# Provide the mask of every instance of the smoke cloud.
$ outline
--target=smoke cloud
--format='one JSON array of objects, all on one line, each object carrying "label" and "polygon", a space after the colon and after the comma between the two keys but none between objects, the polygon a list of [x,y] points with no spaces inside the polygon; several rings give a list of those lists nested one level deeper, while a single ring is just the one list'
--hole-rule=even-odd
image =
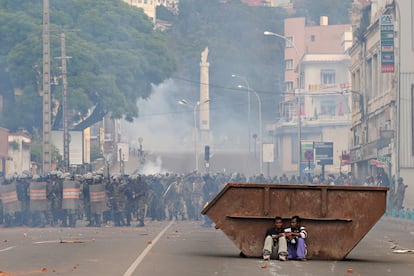
[{"label": "smoke cloud", "polygon": [[131,123],[124,121],[122,123],[122,136],[126,137],[132,148],[139,148],[139,136],[143,139],[142,145],[148,151],[159,151],[184,150],[192,146],[192,126],[190,120],[193,114],[189,107],[179,105],[178,88],[173,80],[168,80],[161,84],[153,87],[154,90],[149,99],[140,99],[137,103],[139,110],[139,117]]},{"label": "smoke cloud", "polygon": [[[138,138],[142,138],[142,147],[145,153],[145,163],[137,169],[143,174],[151,174],[171,172],[176,173],[185,173],[194,170],[196,166],[193,134],[194,126],[194,105],[199,99],[199,83],[176,79],[170,79],[153,88],[153,92],[147,100],[141,99],[137,102],[139,110],[139,116],[132,123],[123,121],[121,127],[121,138],[130,144],[130,148],[137,150],[140,146]],[[210,145],[211,167],[212,172],[226,168],[232,171],[245,171],[245,157],[239,154],[246,154],[248,147],[247,110],[247,91],[231,88],[213,86],[210,90],[210,132],[208,141],[198,141],[198,167],[200,171],[205,171],[204,156],[204,145]],[[251,130],[253,134],[257,128],[257,108],[252,103],[252,126]],[[186,99],[188,106],[177,103],[182,99]],[[254,140],[250,138],[252,151],[254,147]],[[204,107],[200,106],[195,110],[198,117],[198,109]],[[197,128],[199,123],[197,118]]]}]

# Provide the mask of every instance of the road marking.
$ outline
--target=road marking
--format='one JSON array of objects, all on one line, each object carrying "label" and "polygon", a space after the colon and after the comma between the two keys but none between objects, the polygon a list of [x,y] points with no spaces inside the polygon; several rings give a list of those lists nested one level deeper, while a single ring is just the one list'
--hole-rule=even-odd
[{"label": "road marking", "polygon": [[47,241],[43,241],[33,242],[33,244],[46,244],[55,243],[59,243],[62,241],[58,240],[49,240]]},{"label": "road marking", "polygon": [[14,246],[9,247],[4,249],[1,249],[0,252],[4,252],[12,249],[16,247]]},{"label": "road marking", "polygon": [[[60,243],[84,243],[88,241],[84,240],[49,240],[47,241],[43,241],[33,242],[33,244],[43,244]],[[91,241],[93,241],[92,239]]]},{"label": "road marking", "polygon": [[401,254],[410,253],[414,253],[414,250],[404,249],[396,249],[398,250],[393,250],[393,253]]},{"label": "road marking", "polygon": [[149,252],[152,248],[158,241],[161,237],[168,229],[174,222],[174,220],[173,220],[162,230],[152,242],[153,243],[148,244],[146,248],[143,251],[131,265],[128,269],[123,275],[124,276],[131,276],[138,266]]}]

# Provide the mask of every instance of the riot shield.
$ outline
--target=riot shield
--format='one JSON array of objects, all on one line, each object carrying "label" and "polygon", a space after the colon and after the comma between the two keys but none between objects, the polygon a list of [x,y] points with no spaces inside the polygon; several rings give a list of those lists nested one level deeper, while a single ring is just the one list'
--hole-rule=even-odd
[{"label": "riot shield", "polygon": [[6,214],[13,214],[22,210],[22,202],[19,201],[17,196],[16,187],[16,183],[12,183],[7,185],[1,185],[0,188],[0,192],[3,208],[3,213]]},{"label": "riot shield", "polygon": [[35,211],[45,211],[47,210],[47,206],[46,187],[46,182],[30,182],[29,190],[30,200],[30,211],[34,212]]},{"label": "riot shield", "polygon": [[94,184],[89,186],[90,201],[90,205],[91,213],[94,214],[99,214],[103,212],[108,209],[107,204],[107,199],[106,192],[104,184]]},{"label": "riot shield", "polygon": [[63,185],[63,190],[62,205],[62,209],[67,210],[78,210],[80,205],[80,183],[77,181],[64,180]]}]

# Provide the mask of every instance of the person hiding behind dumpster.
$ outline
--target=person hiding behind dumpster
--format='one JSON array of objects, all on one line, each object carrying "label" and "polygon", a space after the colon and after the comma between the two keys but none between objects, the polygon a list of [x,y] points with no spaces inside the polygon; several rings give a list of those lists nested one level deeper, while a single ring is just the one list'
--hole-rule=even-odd
[{"label": "person hiding behind dumpster", "polygon": [[306,259],[307,248],[305,240],[308,235],[306,227],[301,225],[301,218],[297,215],[292,217],[290,223],[291,227],[285,229],[285,234],[287,241],[287,247],[288,251],[287,260],[301,260],[305,261]]},{"label": "person hiding behind dumpster", "polygon": [[263,250],[263,260],[270,260],[270,258],[278,259],[285,262],[287,254],[287,241],[285,235],[285,231],[283,225],[283,221],[281,217],[277,216],[274,220],[274,226],[268,229],[266,233],[265,238]]}]

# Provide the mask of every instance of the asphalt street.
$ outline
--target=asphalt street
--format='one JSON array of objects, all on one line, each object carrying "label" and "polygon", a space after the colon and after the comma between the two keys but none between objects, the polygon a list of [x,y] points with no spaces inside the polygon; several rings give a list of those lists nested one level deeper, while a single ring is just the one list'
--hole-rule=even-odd
[{"label": "asphalt street", "polygon": [[90,228],[81,225],[75,228],[0,228],[0,276],[53,275],[111,275],[118,276],[147,275],[151,276],[164,275],[312,275],[412,275],[414,267],[414,223],[403,220],[385,218],[378,222],[365,238],[355,247],[344,261],[323,261],[317,260],[280,262],[276,260],[264,261],[259,258],[241,258],[237,247],[219,230],[213,228],[203,228],[200,222],[182,221],[147,222],[146,227],[114,227]]}]

